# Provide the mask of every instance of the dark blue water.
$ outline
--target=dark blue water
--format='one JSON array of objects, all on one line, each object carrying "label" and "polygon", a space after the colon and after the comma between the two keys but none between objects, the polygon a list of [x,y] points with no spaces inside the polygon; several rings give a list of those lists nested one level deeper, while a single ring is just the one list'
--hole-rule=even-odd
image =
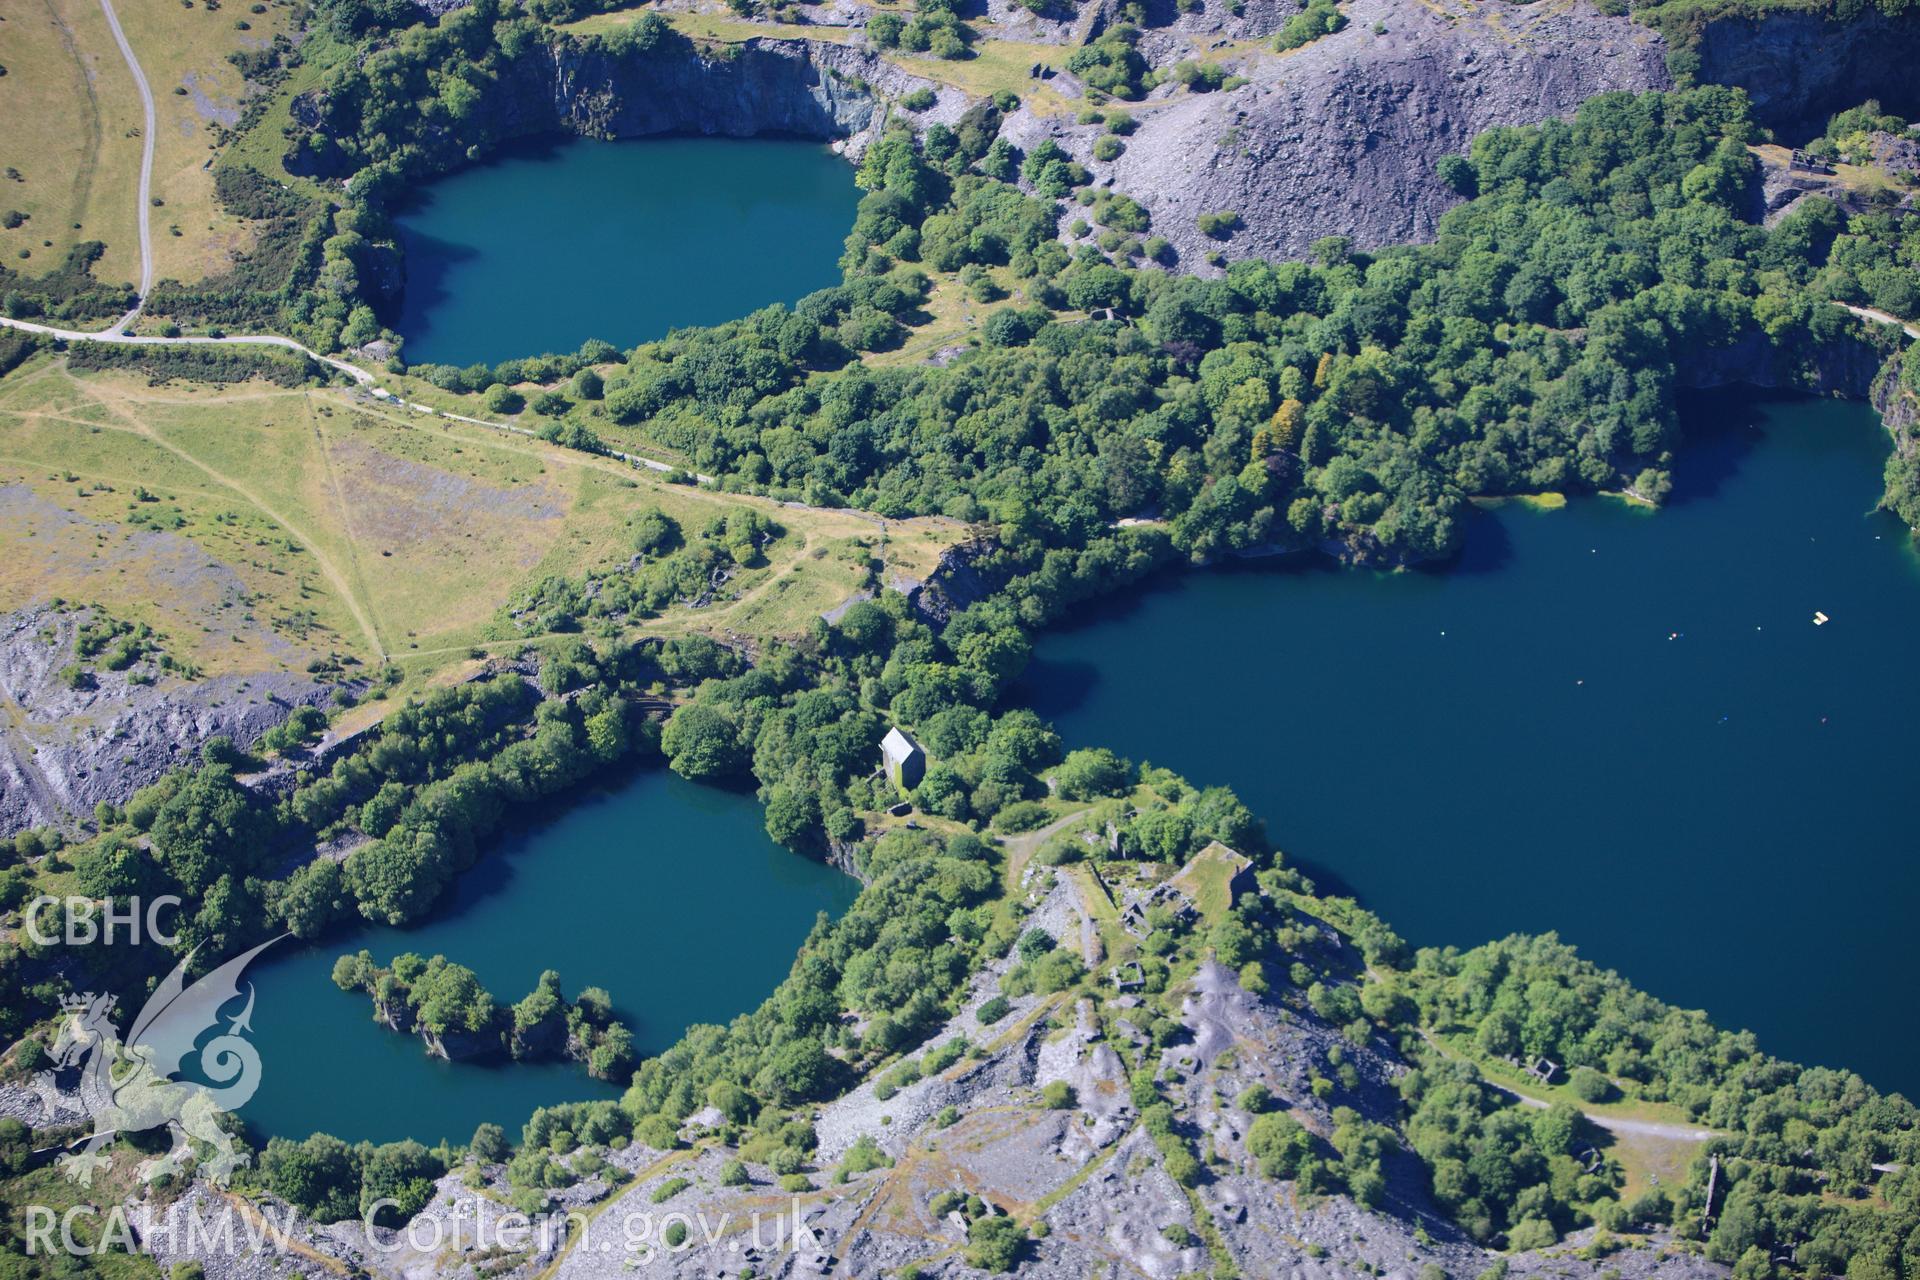
[{"label": "dark blue water", "polygon": [[841,282],[837,263],[859,201],[851,166],[818,143],[769,139],[663,138],[611,142],[550,140],[518,147],[490,162],[433,183],[398,221],[406,268],[405,293],[398,325],[409,361],[465,364],[544,352],[570,352],[594,337],[625,347],[664,336],[673,327],[718,324]]},{"label": "dark blue water", "polygon": [[1674,500],[1658,514],[1597,498],[1547,512],[1509,505],[1474,521],[1460,564],[1429,572],[1381,574],[1293,564],[1183,574],[1042,642],[1024,693],[1077,745],[1102,744],[1238,791],[1293,860],[1354,892],[1415,944],[1473,944],[1516,931],[1553,931],[1654,994],[1756,1032],[1766,1050],[1795,1060],[1854,1068],[1878,1086],[1920,1093],[1920,928],[1920,836],[1913,820],[1911,744],[1920,706],[1912,656],[1920,630],[1920,575],[1910,534],[1893,517],[1873,513],[1888,443],[1873,413],[1857,404],[1722,401],[1693,415]]},{"label": "dark blue water", "polygon": [[785,975],[819,911],[838,915],[858,892],[857,882],[822,863],[777,846],[764,835],[761,810],[751,796],[696,786],[657,768],[570,806],[562,815],[506,842],[465,875],[433,920],[412,930],[370,926],[257,963],[249,974],[258,992],[253,1023],[263,1071],[260,1090],[238,1113],[259,1134],[300,1137],[321,1130],[349,1140],[466,1140],[480,1121],[500,1122],[512,1132],[540,1104],[619,1095],[619,1086],[593,1080],[575,1063],[450,1064],[427,1056],[418,1037],[398,1035],[373,1022],[370,998],[335,988],[330,975],[337,956],[367,948],[383,966],[400,952],[439,953],[474,970],[496,1000],[510,1005],[532,990],[543,969],[555,968],[570,999],[587,985],[607,988],[643,1053],[659,1052],[694,1022],[724,1022],[759,1005]]}]

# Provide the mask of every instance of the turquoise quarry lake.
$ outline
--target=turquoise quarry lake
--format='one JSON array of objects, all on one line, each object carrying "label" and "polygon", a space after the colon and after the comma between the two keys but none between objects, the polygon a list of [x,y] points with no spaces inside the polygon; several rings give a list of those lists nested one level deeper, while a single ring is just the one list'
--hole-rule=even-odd
[{"label": "turquoise quarry lake", "polygon": [[[1880,1087],[1920,1093],[1920,1002],[1906,976],[1920,970],[1920,840],[1911,816],[1910,743],[1920,704],[1910,653],[1920,629],[1920,565],[1905,527],[1873,509],[1887,442],[1868,409],[1829,402],[1726,401],[1692,416],[1674,499],[1658,514],[1599,498],[1547,512],[1512,504],[1475,519],[1457,564],[1390,575],[1275,560],[1172,576],[1043,639],[1020,691],[1076,745],[1102,744],[1238,791],[1294,862],[1359,896],[1417,945],[1470,945],[1511,932],[1552,930],[1651,992],[1756,1032],[1771,1053],[1857,1070]],[[464,1140],[482,1119],[515,1126],[539,1104],[618,1094],[572,1065],[447,1065],[371,1021],[369,1001],[331,985],[331,964],[344,951],[442,953],[473,968],[498,999],[515,1001],[551,966],[567,988],[607,987],[645,1052],[665,1048],[693,1021],[723,1021],[758,1004],[784,974],[818,911],[841,912],[858,888],[848,877],[769,842],[755,801],[652,770],[591,795],[508,840],[465,877],[433,921],[412,931],[366,927],[256,966],[255,1034],[264,1065],[261,1090],[240,1114],[262,1134]]]},{"label": "turquoise quarry lake", "polygon": [[1920,708],[1912,655],[1920,626],[1920,578],[1911,537],[1896,519],[1873,512],[1888,442],[1872,412],[1855,404],[1724,400],[1691,413],[1674,499],[1658,514],[1597,497],[1551,512],[1510,505],[1474,521],[1460,563],[1430,571],[1383,574],[1279,563],[1177,575],[1041,642],[1023,693],[1077,745],[1101,744],[1237,791],[1293,860],[1355,892],[1413,943],[1470,945],[1513,932],[1551,930],[1656,995],[1756,1032],[1766,1050],[1794,1060],[1853,1068],[1877,1086],[1920,1095],[1920,928],[1920,828],[1914,823],[1911,746]]},{"label": "turquoise quarry lake", "polygon": [[263,1067],[259,1092],[238,1113],[259,1134],[299,1137],[321,1130],[349,1140],[466,1140],[480,1121],[500,1122],[513,1133],[535,1107],[560,1101],[619,1096],[618,1086],[593,1080],[575,1063],[451,1064],[427,1056],[418,1037],[397,1035],[372,1022],[369,998],[334,987],[330,973],[336,957],[366,947],[382,965],[401,952],[438,953],[473,969],[495,998],[511,1004],[532,989],[543,969],[557,969],[569,998],[589,985],[607,988],[643,1053],[664,1050],[693,1022],[724,1022],[757,1006],[783,977],[820,911],[838,915],[857,893],[857,882],[822,863],[779,847],[764,834],[760,809],[751,796],[700,787],[655,768],[570,804],[564,812],[506,840],[465,875],[430,923],[406,930],[370,926],[257,962],[248,975],[258,991],[252,1024]]},{"label": "turquoise quarry lake", "polygon": [[398,220],[405,260],[405,293],[398,325],[409,361],[466,364],[538,353],[571,351],[594,337],[625,347],[664,336],[671,328],[718,323],[840,283],[838,261],[859,198],[851,167],[819,142],[672,137],[611,142],[545,140],[508,149],[500,157],[432,184]]}]

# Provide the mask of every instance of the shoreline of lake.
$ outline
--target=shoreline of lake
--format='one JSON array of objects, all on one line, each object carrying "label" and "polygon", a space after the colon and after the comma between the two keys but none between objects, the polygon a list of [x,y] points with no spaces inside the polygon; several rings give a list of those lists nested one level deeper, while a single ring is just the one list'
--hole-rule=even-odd
[{"label": "shoreline of lake", "polygon": [[[593,1079],[582,1064],[568,1060],[447,1061],[429,1055],[418,1037],[380,1026],[364,993],[341,991],[330,977],[337,957],[366,949],[381,966],[402,952],[441,956],[472,969],[497,1001],[510,1005],[532,990],[542,970],[556,970],[570,999],[586,986],[605,987],[643,1055],[668,1049],[694,1022],[725,1022],[764,1001],[785,974],[820,910],[836,916],[851,903],[859,883],[828,863],[777,846],[766,836],[753,795],[688,783],[656,762],[537,809],[497,839],[425,920],[403,929],[365,922],[264,960],[249,974],[259,991],[254,1038],[264,1066],[260,1092],[238,1113],[258,1135],[300,1138],[321,1130],[349,1140],[464,1140],[482,1119],[515,1125],[541,1104],[620,1096],[621,1084]],[[362,1079],[380,1081],[378,1098],[344,1093]]]},{"label": "shoreline of lake", "polygon": [[[1287,856],[1328,888],[1347,890],[1415,944],[1471,946],[1516,932],[1558,931],[1589,959],[1676,1006],[1705,1008],[1720,1025],[1755,1027],[1765,1049],[1791,1061],[1843,1063],[1886,1088],[1912,1090],[1910,1036],[1856,1036],[1871,975],[1920,958],[1895,921],[1920,890],[1900,835],[1893,744],[1910,701],[1873,676],[1900,669],[1901,638],[1920,625],[1920,570],[1910,532],[1873,508],[1887,441],[1862,406],[1825,400],[1721,398],[1696,406],[1673,497],[1658,513],[1624,501],[1572,501],[1553,511],[1510,501],[1475,516],[1459,556],[1415,571],[1358,573],[1318,556],[1223,560],[1206,574],[1161,572],[1038,637],[1034,665],[1012,696],[1056,723],[1072,747],[1101,746],[1236,790]],[[1129,696],[1144,682],[1161,682],[1200,650],[1234,696],[1213,704],[1200,689],[1173,706]],[[1774,931],[1803,916],[1840,941],[1835,957],[1778,947]],[[1864,906],[1845,886],[1873,876],[1887,888]],[[1822,871],[1835,860],[1857,872],[1838,882]]]}]

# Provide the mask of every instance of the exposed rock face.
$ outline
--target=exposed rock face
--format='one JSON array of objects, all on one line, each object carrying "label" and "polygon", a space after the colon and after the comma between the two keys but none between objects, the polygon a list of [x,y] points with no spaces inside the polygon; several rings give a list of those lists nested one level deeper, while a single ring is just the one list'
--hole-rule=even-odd
[{"label": "exposed rock face", "polygon": [[421,1025],[418,1032],[430,1055],[454,1062],[483,1060],[500,1056],[504,1051],[501,1037],[497,1029],[489,1028],[478,1031],[454,1030],[443,1033],[436,1033]]},{"label": "exposed rock face", "polygon": [[0,704],[9,714],[0,729],[0,835],[47,824],[66,826],[90,814],[101,800],[119,804],[175,766],[190,762],[209,738],[225,735],[245,750],[300,705],[325,706],[333,688],[283,670],[187,681],[161,673],[146,659],[126,671],[95,670],[92,688],[69,689],[58,672],[73,659],[74,633],[85,615],[36,607],[0,617]]},{"label": "exposed rock face", "polygon": [[1876,96],[1889,111],[1909,116],[1920,112],[1920,20],[1911,14],[1892,20],[1872,10],[1851,22],[1837,22],[1816,14],[1780,13],[1761,20],[1731,19],[1712,23],[1703,34],[1700,51],[1702,79],[1745,87],[1751,99],[1756,120],[1796,141],[1821,132],[1829,115]]},{"label": "exposed rock face", "polygon": [[740,46],[733,57],[664,58],[639,56],[615,59],[571,43],[555,44],[540,72],[546,80],[555,123],[570,131],[601,137],[630,137],[672,132],[727,136],[784,135],[814,138],[842,138],[868,130],[876,117],[875,84],[889,94],[906,92],[921,83],[865,52],[827,42],[755,40]]},{"label": "exposed rock face", "polygon": [[1897,434],[1911,431],[1920,426],[1920,396],[1899,383],[1897,362],[1890,362],[1875,385],[1871,398],[1875,408],[1880,412],[1887,428]]},{"label": "exposed rock face", "polygon": [[1767,341],[1764,335],[1755,331],[1731,346],[1711,349],[1681,364],[1677,380],[1683,388],[1699,390],[1738,385],[1771,390],[1797,390],[1864,400],[1886,358],[1886,352],[1862,338],[1849,337],[1801,354],[1784,351]]},{"label": "exposed rock face", "polygon": [[954,614],[985,598],[1004,585],[1010,576],[1005,568],[988,563],[998,548],[994,543],[953,547],[943,553],[935,569],[924,582],[896,583],[920,617],[937,626],[942,625]]},{"label": "exposed rock face", "polygon": [[564,1007],[556,1004],[546,1015],[526,1026],[515,1025],[510,1032],[509,1050],[515,1059],[528,1059],[556,1057],[570,1050],[567,1022]]},{"label": "exposed rock face", "polygon": [[376,985],[370,983],[367,990],[373,997],[374,1021],[394,1032],[405,1035],[418,1035],[429,1055],[449,1061],[474,1061],[500,1056],[505,1045],[500,1028],[488,1026],[474,1032],[459,1027],[439,1033],[419,1021],[416,1011],[404,1000],[386,1001],[381,998]]},{"label": "exposed rock face", "polygon": [[[602,138],[628,138],[673,133],[734,137],[785,136],[841,141],[848,154],[857,157],[880,114],[876,103],[925,87],[936,92],[937,105],[915,117],[923,123],[956,120],[968,104],[964,94],[909,75],[862,48],[827,41],[753,39],[720,51],[631,52],[614,56],[594,41],[563,38],[533,45],[507,72],[483,105],[487,134],[504,139],[559,132]],[[294,121],[321,135],[333,127],[325,99],[306,94],[293,102]],[[324,177],[339,176],[310,154],[298,151],[288,157],[288,168]],[[450,134],[441,138],[443,164],[462,163],[461,142]]]},{"label": "exposed rock face", "polygon": [[1903,137],[1880,131],[1870,134],[1870,152],[1873,163],[1894,175],[1920,173],[1920,141],[1910,136]]},{"label": "exposed rock face", "polygon": [[[1217,249],[1230,259],[1265,256],[1305,257],[1312,242],[1331,233],[1352,236],[1363,248],[1431,238],[1441,214],[1460,200],[1433,173],[1441,156],[1462,151],[1484,129],[1566,115],[1597,92],[1668,87],[1664,45],[1653,32],[1627,19],[1607,17],[1583,3],[1563,7],[1447,6],[1449,14],[1415,0],[1354,0],[1349,27],[1286,56],[1250,58],[1236,69],[1252,82],[1234,91],[1195,95],[1162,86],[1135,113],[1141,126],[1116,162],[1091,165],[1101,181],[1142,201],[1152,213],[1152,232],[1174,242],[1182,270],[1203,269],[1204,255]],[[1053,133],[1084,163],[1098,126],[1077,128],[1023,114],[1015,119],[1027,146]],[[1199,214],[1237,212],[1244,226],[1223,244],[1202,236],[1195,225]]]},{"label": "exposed rock face", "polygon": [[[1346,29],[1279,57],[1263,44],[1297,9],[1287,0],[1246,0],[1237,13],[1220,3],[1182,14],[1170,2],[1151,5],[1140,49],[1159,69],[1195,56],[1218,61],[1250,82],[1234,90],[1197,95],[1168,82],[1131,107],[1139,126],[1116,161],[1094,162],[1090,150],[1102,127],[1022,109],[1007,121],[1008,137],[1025,148],[1052,137],[1093,170],[1096,180],[1146,204],[1154,233],[1173,243],[1178,270],[1205,271],[1208,256],[1301,258],[1324,235],[1347,235],[1364,248],[1431,239],[1441,215],[1459,200],[1433,173],[1436,162],[1488,128],[1567,116],[1595,93],[1670,88],[1665,42],[1630,18],[1607,16],[1583,0],[1552,6],[1481,5],[1462,0],[1350,0]],[[776,134],[844,140],[849,155],[859,154],[886,101],[919,87],[935,88],[941,102],[915,120],[952,122],[967,105],[964,94],[911,76],[862,43],[797,39],[748,41],[719,52],[609,55],[593,42],[565,40],[533,50],[489,104],[498,132],[509,135],[559,130],[606,138],[682,132],[736,136]],[[1875,93],[1892,109],[1919,110],[1920,80],[1905,71],[1920,60],[1920,21],[1871,16],[1848,25],[1792,14],[1713,24],[1701,42],[1702,78],[1747,87],[1762,121],[1788,132]],[[1037,15],[1013,0],[987,0],[987,16],[996,39],[1076,46],[1119,20],[1108,0]],[[1199,214],[1237,212],[1242,227],[1222,243],[1199,233]],[[1059,95],[1080,95],[1071,75],[1046,82]]]},{"label": "exposed rock face", "polygon": [[416,1023],[413,1012],[404,1001],[390,1002],[381,1001],[376,994],[374,1001],[374,1021],[399,1034],[411,1034],[415,1029]]},{"label": "exposed rock face", "polygon": [[1833,199],[1844,208],[1845,190],[1826,177],[1766,164],[1763,168],[1763,179],[1759,194],[1759,208],[1749,211],[1771,229],[1789,215],[1804,198],[1815,195]]},{"label": "exposed rock face", "polygon": [[736,136],[791,134],[808,138],[841,138],[869,130],[877,119],[876,96],[900,96],[925,83],[860,49],[812,40],[750,40],[731,59],[694,58],[660,64],[645,92],[626,92],[631,70],[613,59],[562,52],[552,60],[555,103],[567,128],[620,139],[660,132],[698,132]]},{"label": "exposed rock face", "polygon": [[1920,447],[1920,396],[1902,383],[1900,376],[1901,359],[1897,356],[1888,361],[1873,384],[1869,398],[1890,435],[1897,455],[1903,460],[1911,457]]}]

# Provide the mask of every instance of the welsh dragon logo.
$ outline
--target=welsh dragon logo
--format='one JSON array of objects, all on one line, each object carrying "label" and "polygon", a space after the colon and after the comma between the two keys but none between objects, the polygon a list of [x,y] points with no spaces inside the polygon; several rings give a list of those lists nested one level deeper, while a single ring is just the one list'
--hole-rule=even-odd
[{"label": "welsh dragon logo", "polygon": [[[69,1015],[51,1052],[57,1069],[80,1068],[79,1098],[95,1129],[80,1150],[60,1157],[59,1163],[68,1180],[89,1187],[95,1171],[111,1159],[100,1152],[118,1135],[167,1126],[174,1142],[167,1154],[139,1165],[140,1179],[150,1182],[177,1172],[193,1138],[212,1146],[215,1155],[201,1167],[221,1187],[249,1157],[217,1122],[219,1113],[237,1108],[253,1096],[261,1079],[259,1054],[242,1033],[250,1031],[255,992],[247,983],[245,1008],[227,1021],[227,1029],[200,1046],[200,1036],[221,1023],[220,1009],[240,995],[240,976],[250,961],[278,938],[243,953],[188,986],[185,979],[193,952],[177,965],[143,1006],[123,1044],[110,1018],[116,996],[88,994],[61,998]],[[34,1087],[51,1104],[58,1097],[52,1069],[38,1074]],[[211,1085],[175,1078],[191,1058]]]}]

